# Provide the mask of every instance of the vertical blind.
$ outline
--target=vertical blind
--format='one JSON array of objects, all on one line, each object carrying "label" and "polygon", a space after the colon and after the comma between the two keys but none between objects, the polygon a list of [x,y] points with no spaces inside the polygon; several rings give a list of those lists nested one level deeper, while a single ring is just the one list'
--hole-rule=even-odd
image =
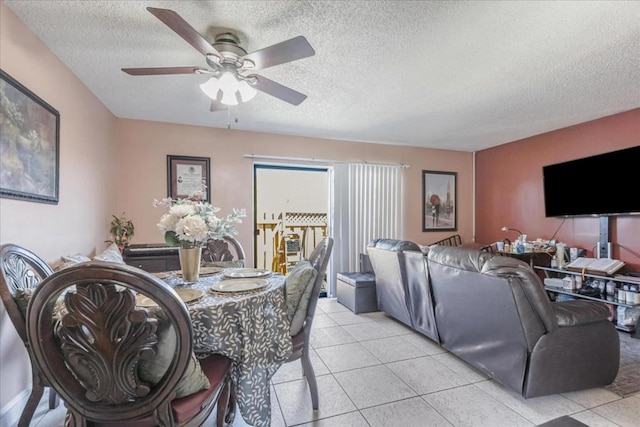
[{"label": "vertical blind", "polygon": [[[401,179],[402,166],[347,163],[335,165],[334,170],[333,188],[334,192],[333,219],[334,248],[332,272],[359,271],[359,253],[366,253],[366,248],[369,241],[376,238],[385,238],[398,239],[401,235],[401,216],[402,212],[401,195],[402,190]],[[335,295],[335,274],[331,275],[330,294]]]}]

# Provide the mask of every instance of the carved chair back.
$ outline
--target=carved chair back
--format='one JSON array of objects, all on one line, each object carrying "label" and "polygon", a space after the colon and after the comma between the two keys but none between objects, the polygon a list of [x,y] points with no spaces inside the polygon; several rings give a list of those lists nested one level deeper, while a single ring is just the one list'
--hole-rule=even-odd
[{"label": "carved chair back", "polygon": [[[31,251],[14,244],[5,244],[0,247],[0,295],[6,311],[26,349],[30,354],[26,326],[26,310],[29,299],[42,280],[54,273],[48,264]],[[32,370],[32,385],[30,395],[24,407],[17,427],[27,427],[31,422],[33,415],[44,392],[44,387],[49,386],[35,364],[31,360]],[[49,391],[49,408],[53,409],[58,406],[59,400],[54,390]]]},{"label": "carved chair back", "polygon": [[245,253],[238,240],[230,236],[225,236],[221,239],[209,239],[203,249],[202,254],[202,260],[203,264],[224,265],[226,264],[240,267],[244,266]]},{"label": "carved chair back", "polygon": [[23,294],[23,304],[27,303],[32,292],[38,287],[42,280],[54,273],[48,264],[31,251],[14,244],[5,244],[0,247],[0,295],[8,315],[23,342],[27,345],[27,339],[25,313],[26,305],[21,308],[16,297],[20,298],[19,294]]},{"label": "carved chair back", "polygon": [[[115,422],[143,418],[152,416],[158,425],[174,425],[170,403],[175,396],[175,388],[187,367],[192,349],[192,333],[189,315],[186,306],[171,287],[144,271],[125,265],[96,262],[89,262],[57,272],[45,279],[34,293],[27,317],[28,338],[35,360],[43,374],[66,403],[73,426],[86,425],[87,420],[98,422]],[[159,318],[166,319],[175,331],[175,354],[162,378],[156,385],[149,384],[140,378],[140,363],[153,359],[156,353],[158,320],[145,309],[136,306],[136,293],[140,293],[153,300],[159,306],[154,308]]]}]

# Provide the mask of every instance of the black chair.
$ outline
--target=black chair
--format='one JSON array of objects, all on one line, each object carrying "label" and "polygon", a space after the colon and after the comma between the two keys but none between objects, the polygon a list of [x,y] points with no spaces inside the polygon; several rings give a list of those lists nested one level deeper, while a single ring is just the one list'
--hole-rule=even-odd
[{"label": "black chair", "polygon": [[201,261],[204,266],[224,266],[244,267],[245,254],[243,249],[238,240],[230,236],[225,236],[221,239],[209,239],[204,247],[203,246]]},{"label": "black chair", "polygon": [[307,306],[306,314],[302,330],[292,337],[293,349],[288,362],[300,359],[304,375],[307,381],[311,396],[313,410],[318,410],[318,394],[317,383],[314,370],[310,358],[309,346],[312,324],[322,284],[325,279],[326,270],[331,253],[333,244],[333,239],[329,237],[325,237],[312,252],[308,260],[316,271],[316,276]]},{"label": "black chair", "polygon": [[[97,262],[87,262],[55,273],[44,280],[34,293],[27,314],[27,336],[37,366],[64,401],[68,411],[68,425],[79,426],[96,425],[130,426],[200,426],[218,403],[217,426],[223,427],[231,391],[230,376],[231,360],[223,356],[213,355],[201,360],[199,364],[211,387],[175,399],[182,377],[193,373],[192,328],[187,307],[172,288],[152,275],[136,268],[120,264]],[[148,369],[161,358],[160,345],[168,356],[161,367],[156,366],[157,383],[142,378],[143,366]],[[150,299],[158,306],[147,309],[136,306],[136,292]],[[172,327],[174,334],[164,334]]]},{"label": "black chair", "polygon": [[[31,251],[14,244],[5,244],[0,247],[0,293],[5,309],[25,347],[30,356],[30,350],[26,330],[26,308],[31,294],[39,285],[42,280],[53,273],[52,269],[44,261]],[[44,389],[48,384],[31,357],[32,375],[32,385],[31,392],[18,423],[18,427],[28,427],[44,392]],[[49,408],[53,409],[58,406],[59,400],[55,390],[49,389]]]}]

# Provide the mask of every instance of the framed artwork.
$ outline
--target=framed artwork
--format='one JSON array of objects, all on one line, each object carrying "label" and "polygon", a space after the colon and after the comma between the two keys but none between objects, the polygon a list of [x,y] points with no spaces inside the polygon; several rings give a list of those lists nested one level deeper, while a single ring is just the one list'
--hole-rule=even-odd
[{"label": "framed artwork", "polygon": [[52,204],[57,204],[59,200],[59,139],[60,117],[59,112],[2,70],[0,70],[0,197]]},{"label": "framed artwork", "polygon": [[206,185],[205,200],[210,201],[210,158],[206,157],[196,157],[167,155],[167,188],[168,196],[172,198],[186,198],[192,193],[201,189],[202,182]]},{"label": "framed artwork", "polygon": [[423,170],[423,231],[455,231],[457,227],[456,221],[457,217],[456,212],[456,183],[457,173],[453,172],[431,171]]}]

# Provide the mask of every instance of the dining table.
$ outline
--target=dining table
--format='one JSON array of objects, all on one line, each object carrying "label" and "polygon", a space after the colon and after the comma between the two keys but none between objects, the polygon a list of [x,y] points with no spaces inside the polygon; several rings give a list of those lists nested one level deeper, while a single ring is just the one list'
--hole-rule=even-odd
[{"label": "dining table", "polygon": [[215,353],[229,357],[233,361],[231,374],[235,389],[236,399],[241,415],[248,424],[257,427],[269,427],[271,418],[270,380],[281,365],[288,360],[292,351],[292,340],[289,332],[290,322],[287,315],[285,289],[285,279],[282,274],[260,269],[204,269],[194,283],[185,283],[178,272],[157,275],[182,295],[187,295],[184,299],[187,304],[192,323],[194,352],[199,359]]}]

